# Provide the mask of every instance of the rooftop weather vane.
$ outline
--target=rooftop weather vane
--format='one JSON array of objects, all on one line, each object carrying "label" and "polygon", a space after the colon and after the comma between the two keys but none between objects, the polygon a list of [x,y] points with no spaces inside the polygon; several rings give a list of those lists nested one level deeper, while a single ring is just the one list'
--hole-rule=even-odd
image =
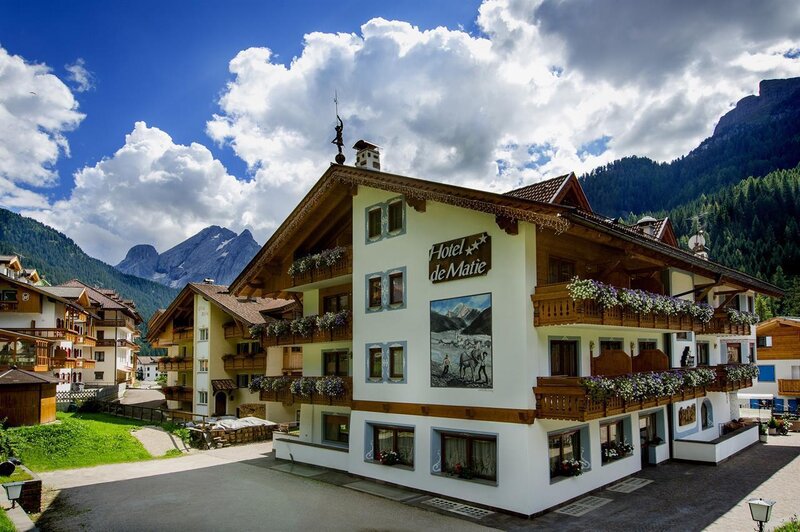
[{"label": "rooftop weather vane", "polygon": [[338,96],[335,91],[334,101],[336,108],[336,113],[337,125],[335,126],[336,136],[331,142],[338,147],[338,153],[335,158],[336,163],[340,164],[344,164],[345,160],[345,157],[342,150],[344,144],[342,136],[343,128],[343,122],[338,114]]}]

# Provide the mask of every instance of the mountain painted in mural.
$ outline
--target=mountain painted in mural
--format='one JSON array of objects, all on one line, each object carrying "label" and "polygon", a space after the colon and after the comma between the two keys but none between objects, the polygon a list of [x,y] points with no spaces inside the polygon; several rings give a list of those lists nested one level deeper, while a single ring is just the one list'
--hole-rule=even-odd
[{"label": "mountain painted in mural", "polygon": [[191,282],[199,282],[205,279],[213,279],[216,284],[229,285],[261,248],[248,229],[238,235],[225,227],[211,226],[161,254],[152,245],[136,245],[129,250],[124,260],[116,265],[117,269],[125,273],[152,280],[174,288],[180,288]]}]

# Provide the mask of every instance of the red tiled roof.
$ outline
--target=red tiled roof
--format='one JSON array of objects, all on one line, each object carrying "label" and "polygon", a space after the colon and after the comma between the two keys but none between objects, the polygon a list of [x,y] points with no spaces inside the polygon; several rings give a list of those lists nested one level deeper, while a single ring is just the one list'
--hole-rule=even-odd
[{"label": "red tiled roof", "polygon": [[507,192],[503,195],[534,201],[550,203],[564,184],[565,181],[569,178],[570,174],[564,175],[549,179]]}]

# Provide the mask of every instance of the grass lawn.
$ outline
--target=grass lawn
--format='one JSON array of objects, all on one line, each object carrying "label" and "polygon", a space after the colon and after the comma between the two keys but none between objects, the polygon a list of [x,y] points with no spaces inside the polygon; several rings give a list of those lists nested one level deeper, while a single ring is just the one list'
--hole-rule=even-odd
[{"label": "grass lawn", "polygon": [[60,469],[86,467],[104,464],[147,460],[153,458],[136,438],[130,434],[131,429],[147,424],[143,422],[96,413],[57,413],[60,423],[9,429],[8,434],[12,444],[22,462],[33,471],[46,471]]},{"label": "grass lawn", "polygon": [[11,520],[7,516],[5,510],[0,509],[0,532],[15,532],[16,530]]},{"label": "grass lawn", "polygon": [[23,481],[32,479],[33,477],[20,467],[17,467],[14,472],[11,476],[0,476],[0,484],[3,484],[11,482]]}]

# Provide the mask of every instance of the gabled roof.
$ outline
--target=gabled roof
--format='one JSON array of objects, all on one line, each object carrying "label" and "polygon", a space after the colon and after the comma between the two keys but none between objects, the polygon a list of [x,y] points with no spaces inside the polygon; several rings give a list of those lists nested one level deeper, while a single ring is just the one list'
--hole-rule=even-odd
[{"label": "gabled roof", "polygon": [[505,193],[504,195],[516,197],[533,201],[562,205],[567,205],[580,208],[591,213],[591,207],[574,173],[570,173],[564,175],[538,182],[521,188],[515,189]]},{"label": "gabled roof", "polygon": [[0,255],[0,264],[8,264],[9,268],[19,271],[22,271],[22,266],[18,256],[14,255]]},{"label": "gabled roof", "polygon": [[41,290],[50,294],[66,299],[74,301],[78,304],[85,308],[91,306],[91,302],[86,290],[82,287],[49,286],[47,287],[41,287]]},{"label": "gabled roof", "polygon": [[[659,220],[649,217],[645,217],[630,228],[647,238],[654,238],[677,248],[679,245],[671,222],[668,217]],[[645,230],[645,225],[649,225],[653,227],[653,234],[648,234]],[[653,221],[646,223],[642,223],[646,218],[648,218]]]},{"label": "gabled roof", "polygon": [[134,306],[127,305],[118,299],[111,298],[118,295],[113,289],[105,289],[92,287],[77,279],[72,279],[53,288],[64,287],[76,287],[85,289],[89,297],[93,300],[97,302],[102,310],[117,310],[122,311],[133,317],[137,323],[143,321]]},{"label": "gabled roof", "polygon": [[757,331],[759,332],[762,330],[772,328],[776,326],[787,326],[796,328],[800,329],[800,317],[782,317],[778,316],[761,322],[757,325]]},{"label": "gabled roof", "polygon": [[32,291],[49,298],[64,304],[81,312],[87,312],[85,308],[78,304],[68,299],[47,291],[51,287],[34,285],[0,274],[0,281],[8,282],[20,288]]},{"label": "gabled roof", "polygon": [[167,309],[150,320],[148,332],[148,339],[156,338],[160,330],[173,316],[182,305],[188,303],[194,294],[198,294],[204,297],[214,304],[224,312],[247,326],[257,325],[266,323],[265,313],[282,309],[289,305],[294,305],[293,301],[280,299],[244,297],[234,295],[229,292],[227,286],[201,283],[188,283],[170,304]]},{"label": "gabled roof", "polygon": [[0,371],[0,386],[8,385],[27,384],[58,384],[60,380],[46,373],[40,373],[14,368],[3,371]]},{"label": "gabled roof", "polygon": [[137,356],[137,363],[140,364],[144,365],[155,364],[157,363],[160,357],[154,356]]}]

